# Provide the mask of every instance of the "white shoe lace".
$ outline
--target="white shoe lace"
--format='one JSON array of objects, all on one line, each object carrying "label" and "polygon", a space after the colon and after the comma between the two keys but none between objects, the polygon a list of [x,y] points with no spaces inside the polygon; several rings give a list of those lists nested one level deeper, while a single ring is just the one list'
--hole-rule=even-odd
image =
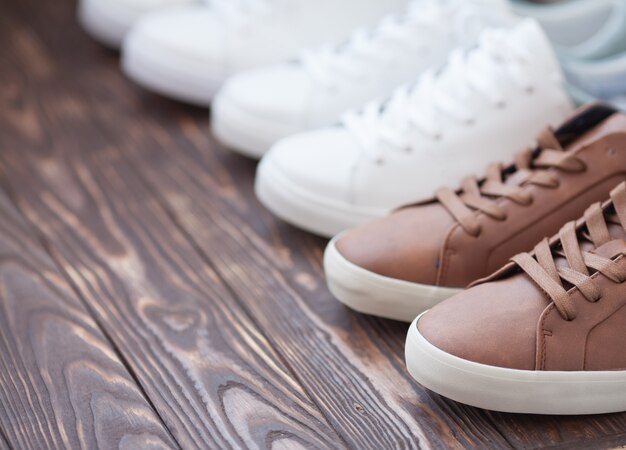
[{"label": "white shoe lace", "polygon": [[534,89],[525,69],[534,61],[529,50],[506,40],[506,30],[488,30],[481,35],[478,47],[468,51],[458,50],[452,53],[447,64],[440,71],[431,70],[423,75],[416,84],[399,88],[387,102],[372,102],[361,111],[347,112],[342,119],[343,124],[355,137],[368,154],[379,163],[384,162],[384,152],[389,148],[410,152],[413,148],[416,133],[433,140],[440,140],[443,134],[442,125],[448,127],[453,124],[470,126],[477,120],[471,105],[479,96],[489,101],[496,108],[504,108],[507,102],[507,89],[502,80],[503,76],[531,94]]},{"label": "white shoe lace", "polygon": [[428,41],[434,37],[447,32],[447,27],[442,27],[444,17],[450,14],[447,2],[435,0],[413,1],[404,15],[391,15],[382,20],[375,29],[363,28],[356,30],[346,42],[339,46],[328,45],[319,49],[302,52],[300,60],[302,65],[318,82],[327,87],[332,87],[343,78],[357,79],[367,75],[368,69],[374,65],[387,65],[407,54],[406,49],[417,56],[428,50]]}]

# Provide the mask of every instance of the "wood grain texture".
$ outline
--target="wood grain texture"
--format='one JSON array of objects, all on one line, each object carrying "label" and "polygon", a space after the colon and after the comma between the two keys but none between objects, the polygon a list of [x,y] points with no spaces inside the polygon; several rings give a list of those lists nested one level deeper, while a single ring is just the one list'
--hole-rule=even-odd
[{"label": "wood grain texture", "polygon": [[[202,259],[139,180],[123,155],[125,148],[106,135],[90,110],[89,91],[75,88],[84,82],[79,71],[70,72],[63,61],[76,57],[76,45],[70,50],[55,32],[66,29],[49,21],[70,4],[39,9],[45,19],[33,32],[17,14],[5,22],[12,41],[28,42],[21,48],[2,48],[2,59],[11,63],[4,89],[0,87],[4,106],[0,118],[14,123],[0,134],[4,179],[8,183],[20,210],[43,235],[48,249],[136,377],[177,442],[184,448],[334,448],[342,444],[255,324],[240,307],[210,267]],[[116,121],[114,111],[109,120]],[[57,53],[58,47],[67,53]]]},{"label": "wood grain texture", "polygon": [[0,450],[10,450],[10,448],[8,442],[6,438],[2,433],[2,431],[0,428]]},{"label": "wood grain texture", "polygon": [[317,447],[333,447],[336,441],[331,430],[258,330],[232,299],[210,268],[205,265],[157,205],[147,197],[126,163],[120,160],[116,152],[102,149],[76,160],[69,155],[66,162],[50,167],[49,163],[24,167],[7,163],[9,170],[19,179],[35,172],[43,179],[50,168],[53,174],[49,183],[33,183],[28,191],[18,194],[20,208],[40,229],[51,243],[50,251],[71,280],[139,380],[177,441],[185,448],[240,448],[282,441]]},{"label": "wood grain texture", "polygon": [[175,443],[99,328],[49,258],[32,230],[18,214],[4,195],[0,193],[0,406],[0,448],[38,449],[49,448],[134,448],[138,446],[156,448],[173,448]]}]

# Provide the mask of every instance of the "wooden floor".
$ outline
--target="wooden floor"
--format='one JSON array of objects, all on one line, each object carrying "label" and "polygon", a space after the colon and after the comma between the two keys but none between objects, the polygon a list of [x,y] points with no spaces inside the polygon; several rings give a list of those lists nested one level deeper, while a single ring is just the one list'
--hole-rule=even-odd
[{"label": "wooden floor", "polygon": [[325,241],[278,222],[258,204],[253,195],[254,162],[224,151],[208,134],[208,114],[146,93],[123,78],[118,69],[117,55],[88,40],[74,21],[74,4],[69,0],[0,0],[0,368],[0,448],[181,448],[347,448],[370,449],[423,448],[614,448],[626,444],[626,414],[584,417],[539,417],[493,413],[457,404],[424,390],[410,379],[402,362],[406,325],[352,313],[334,301],[324,284],[320,262]]}]

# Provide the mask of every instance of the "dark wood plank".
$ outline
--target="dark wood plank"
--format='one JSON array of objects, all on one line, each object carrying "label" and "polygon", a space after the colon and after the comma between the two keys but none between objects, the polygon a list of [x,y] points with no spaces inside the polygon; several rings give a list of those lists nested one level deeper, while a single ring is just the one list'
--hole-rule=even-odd
[{"label": "dark wood plank", "polygon": [[10,450],[9,444],[8,443],[5,437],[2,433],[2,431],[0,428],[0,450]]},{"label": "dark wood plank", "polygon": [[578,450],[601,450],[605,449],[610,450],[621,450],[626,449],[626,434],[622,434],[591,440],[585,440],[577,442],[575,445],[567,444],[561,444],[549,447],[550,450],[568,450],[575,448]]},{"label": "dark wood plank", "polygon": [[0,192],[0,406],[0,448],[38,449],[45,448],[126,448],[151,446],[155,448],[172,448],[175,443],[99,328],[49,258],[32,230],[18,214],[4,195]]},{"label": "dark wood plank", "polygon": [[[168,426],[183,447],[235,448],[284,441],[318,447],[332,447],[337,439],[265,339],[232,299],[211,270],[199,258],[157,205],[147,197],[124,161],[120,161],[116,151],[105,150],[89,155],[87,165],[70,157],[71,162],[57,166],[59,177],[51,177],[50,184],[33,183],[29,191],[18,194],[21,207],[53,243],[51,250],[135,373]],[[43,166],[9,167],[19,181],[35,171],[43,178],[47,167]]]},{"label": "dark wood plank", "polygon": [[626,413],[589,416],[543,416],[507,414],[488,412],[491,418],[499,429],[516,448],[537,448],[541,447],[572,448],[608,448],[612,446],[612,442],[621,442],[626,444],[624,437],[626,433]]},{"label": "dark wood plank", "polygon": [[[106,148],[76,160],[69,154],[67,163],[59,163],[48,183],[33,182],[27,191],[20,186],[17,196],[21,209],[44,233],[51,242],[50,251],[68,275],[139,380],[172,433],[183,447],[225,448],[254,447],[279,441],[318,447],[333,447],[337,438],[265,339],[232,299],[209,267],[204,264],[154,201],[147,197],[126,163],[117,156],[118,152]],[[49,166],[42,161],[40,165],[7,164],[16,185],[29,174],[44,178]]]},{"label": "dark wood plank", "polygon": [[[332,448],[343,445],[251,319],[241,309],[213,271],[202,260],[141,182],[123,157],[124,145],[116,146],[90,114],[89,91],[73,88],[84,82],[97,93],[99,88],[87,74],[68,70],[67,60],[75,60],[74,36],[81,36],[76,28],[64,40],[58,38],[68,31],[53,20],[61,9],[69,16],[69,5],[50,5],[49,10],[31,1],[29,11],[39,11],[28,20],[38,26],[34,33],[19,14],[4,14],[4,32],[14,41],[28,43],[0,49],[2,60],[11,64],[0,76],[0,123],[7,124],[0,133],[4,175],[22,212],[45,237],[50,252],[123,357],[178,442],[183,448],[298,447]],[[117,136],[127,124],[116,122],[118,112],[108,109],[110,123],[118,123]],[[96,48],[83,41],[90,54]]]}]

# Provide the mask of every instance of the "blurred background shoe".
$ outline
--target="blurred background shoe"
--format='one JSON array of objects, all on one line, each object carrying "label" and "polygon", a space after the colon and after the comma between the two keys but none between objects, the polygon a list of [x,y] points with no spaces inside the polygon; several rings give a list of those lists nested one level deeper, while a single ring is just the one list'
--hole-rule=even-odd
[{"label": "blurred background shoe", "polygon": [[175,99],[207,107],[226,78],[240,71],[258,66],[282,62],[294,57],[304,48],[343,40],[357,27],[374,23],[387,14],[402,10],[407,4],[406,0],[212,0],[205,4],[183,6],[147,14],[137,22],[125,39],[122,51],[122,68],[129,77],[144,87]]},{"label": "blurred background shoe", "polygon": [[440,184],[457,185],[463,175],[480,173],[489,161],[507,159],[516,151],[530,144],[534,135],[547,124],[557,125],[572,111],[574,104],[567,93],[559,63],[547,38],[536,21],[526,19],[512,29],[491,29],[484,32],[477,47],[469,51],[456,50],[445,67],[426,72],[415,85],[399,88],[388,102],[374,102],[362,110],[346,114],[341,125],[295,135],[279,141],[264,157],[257,171],[256,192],[261,202],[279,217],[295,225],[324,236],[332,236],[345,229],[387,214],[390,210],[429,196]]},{"label": "blurred background shoe", "polygon": [[192,4],[200,0],[80,0],[78,6],[78,18],[84,29],[95,39],[107,46],[114,48],[119,48],[126,34],[137,19],[148,12],[176,5]]},{"label": "blurred background shoe", "polygon": [[578,58],[592,58],[605,57],[619,52],[626,51],[626,0],[566,0],[544,4],[531,2],[527,0],[513,0],[511,5],[517,14],[535,18],[542,26],[555,47],[558,53]]},{"label": "blurred background shoe", "polygon": [[626,51],[600,59],[590,59],[562,58],[562,66],[570,85],[570,93],[579,103],[586,102],[596,99],[602,99],[611,103],[618,108],[626,111]]},{"label": "blurred background shoe", "polygon": [[481,31],[490,26],[504,26],[514,23],[508,0],[413,0],[404,14],[388,16],[372,29],[364,28],[355,31],[347,42],[334,46],[327,46],[306,52],[295,62],[288,62],[243,72],[232,77],[217,95],[212,110],[212,127],[214,135],[227,146],[248,156],[259,157],[276,141],[291,134],[330,125],[338,121],[342,113],[349,109],[362,107],[365,103],[375,99],[387,97],[397,86],[410,82],[427,69],[443,64],[451,51],[458,47],[468,48],[474,45]]}]

